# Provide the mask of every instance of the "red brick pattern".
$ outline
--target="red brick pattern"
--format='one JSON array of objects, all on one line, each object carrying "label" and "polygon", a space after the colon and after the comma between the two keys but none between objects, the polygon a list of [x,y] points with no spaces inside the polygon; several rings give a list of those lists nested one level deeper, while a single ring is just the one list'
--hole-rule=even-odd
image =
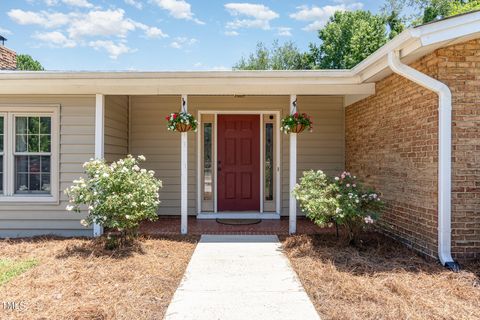
[{"label": "red brick pattern", "polygon": [[[279,220],[262,220],[260,223],[252,225],[240,225],[236,226],[217,223],[215,220],[201,220],[194,217],[189,217],[188,224],[188,233],[193,235],[212,234],[233,234],[256,235],[269,235],[273,234],[280,235],[288,235],[288,218],[283,218]],[[146,222],[141,225],[140,231],[142,234],[155,235],[172,235],[180,233],[180,217],[169,217],[161,216],[156,222]],[[332,229],[318,227],[309,220],[304,218],[299,217],[297,221],[297,233],[302,234],[313,234],[323,232],[332,232]]]},{"label": "red brick pattern", "polygon": [[453,148],[452,160],[453,164],[452,179],[452,245],[453,254],[464,259],[480,259],[480,253],[480,39],[455,45],[440,49],[436,52],[439,58],[438,67],[438,79],[448,85],[452,91],[453,112],[452,116],[453,124],[452,140]]},{"label": "red brick pattern", "polygon": [[[397,75],[391,75],[376,84],[376,94],[346,108],[346,168],[380,191],[387,204],[382,220],[383,231],[401,240],[422,253],[435,257],[437,253],[437,180],[438,152],[438,98],[435,94]],[[440,49],[412,64],[414,68],[446,83],[450,87],[453,97],[453,160],[452,183],[452,250],[455,257],[462,260],[480,257],[480,53],[480,39]]]},{"label": "red brick pattern", "polygon": [[0,46],[0,70],[12,70],[16,69],[16,53],[13,51],[1,45]]}]

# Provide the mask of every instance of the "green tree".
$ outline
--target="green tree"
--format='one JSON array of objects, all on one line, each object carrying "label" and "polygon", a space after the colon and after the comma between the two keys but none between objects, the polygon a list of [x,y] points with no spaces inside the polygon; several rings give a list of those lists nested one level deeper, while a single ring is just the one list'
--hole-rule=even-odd
[{"label": "green tree", "polygon": [[388,26],[389,30],[389,39],[392,39],[403,31],[405,27],[406,18],[401,16],[403,10],[406,2],[399,0],[387,0],[381,9],[382,14]]},{"label": "green tree", "polygon": [[413,25],[417,25],[423,23],[427,23],[436,20],[448,17],[454,15],[468,12],[480,9],[480,0],[411,0],[411,4],[418,7],[422,13],[422,15],[412,22]]},{"label": "green tree", "polygon": [[344,12],[338,11],[331,17],[325,27],[319,30],[319,36],[321,43],[318,48],[310,47],[311,60],[315,61],[316,66],[322,69],[350,69],[370,55],[388,41],[385,18],[380,15],[375,15],[367,11],[358,10]]},{"label": "green tree", "polygon": [[36,60],[33,59],[30,55],[24,54],[20,54],[19,56],[18,54],[16,58],[17,62],[17,70],[30,71],[43,71],[44,69],[40,62]]},{"label": "green tree", "polygon": [[262,42],[257,43],[257,46],[255,52],[249,55],[248,58],[242,57],[239,62],[234,65],[233,69],[238,70],[293,70],[310,69],[308,57],[305,53],[300,52],[293,42],[289,41],[280,46],[278,40],[275,40],[270,49]]},{"label": "green tree", "polygon": [[471,11],[480,10],[480,0],[471,0],[469,1],[453,1],[450,5],[449,11],[448,14],[450,16],[458,14],[466,13]]}]

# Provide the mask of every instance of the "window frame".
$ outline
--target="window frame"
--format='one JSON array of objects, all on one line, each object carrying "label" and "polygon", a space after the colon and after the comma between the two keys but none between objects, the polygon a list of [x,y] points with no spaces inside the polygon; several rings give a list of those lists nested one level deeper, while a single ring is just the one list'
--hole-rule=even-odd
[{"label": "window frame", "polygon": [[[262,166],[263,183],[262,187],[263,191],[261,194],[263,203],[263,212],[277,212],[281,209],[277,208],[279,202],[277,201],[278,193],[277,194],[278,185],[277,183],[278,177],[276,173],[279,169],[278,164],[277,141],[278,137],[276,131],[280,129],[278,129],[278,125],[280,118],[277,114],[273,113],[267,113],[263,115],[262,128],[262,147],[261,152],[263,153],[261,166]],[[267,133],[267,129],[266,131],[267,124],[272,124],[272,187],[271,185],[273,198],[270,200],[266,200],[266,164],[265,157],[266,159]],[[269,116],[273,116],[272,120]]]},{"label": "window frame", "polygon": [[[200,133],[201,146],[199,146],[201,149],[201,157],[200,161],[201,173],[201,212],[214,212],[215,208],[216,194],[215,190],[216,186],[216,164],[215,147],[216,143],[215,136],[216,124],[214,115],[205,114],[201,116],[201,120],[199,124],[201,135]],[[212,179],[211,183],[212,193],[212,198],[208,200],[204,200],[205,190],[205,172],[204,168],[205,152],[204,148],[205,140],[204,124],[211,124],[211,155],[212,159],[211,168],[211,175]]]},{"label": "window frame", "polygon": [[[0,114],[6,114],[4,122],[4,193],[0,195],[0,202],[17,203],[39,203],[58,204],[59,200],[59,155],[60,151],[59,138],[59,117],[60,105],[16,105],[16,106],[0,104]],[[50,183],[51,187],[50,194],[15,194],[15,156],[18,155],[15,151],[15,117],[41,117],[49,116],[51,119],[51,141],[50,158],[51,164]],[[45,154],[40,152],[38,155]]]},{"label": "window frame", "polygon": [[6,169],[6,153],[5,153],[7,146],[7,142],[6,125],[8,117],[8,114],[5,112],[0,112],[0,117],[3,117],[3,149],[4,150],[0,151],[0,156],[3,156],[2,173],[3,173],[2,178],[2,182],[3,184],[2,189],[0,192],[0,197],[5,195],[6,191],[6,178],[7,174]]}]

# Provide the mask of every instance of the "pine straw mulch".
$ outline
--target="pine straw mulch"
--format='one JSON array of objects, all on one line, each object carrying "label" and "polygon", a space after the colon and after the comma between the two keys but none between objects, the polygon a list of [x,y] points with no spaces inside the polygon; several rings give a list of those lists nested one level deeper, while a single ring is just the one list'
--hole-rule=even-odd
[{"label": "pine straw mulch", "polygon": [[59,239],[47,238],[16,240],[0,240],[0,257],[15,259],[35,259],[39,262],[36,267],[22,274],[0,287],[0,303],[8,301],[24,302],[26,310],[7,311],[0,307],[0,319],[59,319],[80,320],[93,319],[97,320],[110,319],[162,319],[170,301],[182,277],[199,238],[191,237],[172,236],[163,238],[142,238],[131,248],[112,251],[103,249],[103,240],[73,239]]},{"label": "pine straw mulch", "polygon": [[307,292],[323,320],[331,319],[480,319],[480,263],[464,265],[461,272],[455,273],[447,270],[431,259],[426,260],[395,241],[375,233],[364,235],[360,244],[353,247],[331,234],[291,236],[283,239],[283,247]]}]

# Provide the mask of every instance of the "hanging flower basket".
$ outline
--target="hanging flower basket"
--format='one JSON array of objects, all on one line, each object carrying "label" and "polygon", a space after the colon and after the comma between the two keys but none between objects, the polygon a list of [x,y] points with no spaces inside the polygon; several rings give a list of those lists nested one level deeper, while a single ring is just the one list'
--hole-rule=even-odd
[{"label": "hanging flower basket", "polygon": [[187,132],[192,130],[196,132],[198,123],[194,116],[186,112],[175,112],[177,113],[172,113],[166,117],[168,130],[172,131],[183,132]]},{"label": "hanging flower basket", "polygon": [[182,132],[186,132],[190,131],[192,127],[190,126],[192,125],[189,125],[181,123],[177,123],[175,126],[175,131]]},{"label": "hanging flower basket", "polygon": [[300,133],[304,131],[306,127],[305,126],[305,125],[299,123],[294,127],[292,128],[291,133]]},{"label": "hanging flower basket", "polygon": [[300,133],[307,129],[311,132],[313,123],[308,115],[304,113],[300,114],[299,113],[295,113],[287,116],[281,120],[281,131],[287,134],[292,133]]}]

